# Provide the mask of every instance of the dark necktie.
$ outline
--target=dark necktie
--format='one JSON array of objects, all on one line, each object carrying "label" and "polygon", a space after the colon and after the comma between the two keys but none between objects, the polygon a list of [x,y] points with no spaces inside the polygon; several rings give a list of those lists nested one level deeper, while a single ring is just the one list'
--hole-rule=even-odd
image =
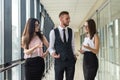
[{"label": "dark necktie", "polygon": [[63,35],[64,43],[66,43],[66,38],[65,29],[63,29]]}]

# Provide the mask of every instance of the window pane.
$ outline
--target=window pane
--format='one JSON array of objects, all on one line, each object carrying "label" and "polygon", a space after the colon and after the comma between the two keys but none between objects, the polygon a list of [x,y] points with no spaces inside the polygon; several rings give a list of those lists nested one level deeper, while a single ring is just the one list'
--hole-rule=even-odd
[{"label": "window pane", "polygon": [[44,16],[41,16],[41,30],[43,33],[44,23]]},{"label": "window pane", "polygon": [[2,17],[1,19],[2,15],[2,8],[1,10],[2,6],[1,2],[2,4],[1,0],[0,1],[0,65],[1,63],[1,58],[2,60],[1,53],[2,55],[1,48],[1,38],[2,40],[1,36],[1,32],[2,20],[1,21]]},{"label": "window pane", "polygon": [[[17,60],[21,58],[21,49],[20,45],[21,47],[20,42],[20,30],[21,32],[20,25],[20,21],[19,23],[20,19],[19,16],[20,18],[20,8],[19,10],[20,6],[20,2],[19,1],[21,0],[12,0],[12,58],[13,62],[15,60]],[[12,69],[12,80],[21,80],[21,65],[13,68]]]},{"label": "window pane", "polygon": [[115,30],[114,28],[115,32],[114,37],[115,35],[114,39],[115,37],[115,49],[116,57],[116,61],[115,59],[116,64],[119,64],[119,20],[117,18],[114,22],[114,23]]},{"label": "window pane", "polygon": [[119,9],[120,5],[119,2],[120,4],[120,0],[111,0],[111,13],[112,21],[114,21],[116,19],[120,18],[120,7]]},{"label": "window pane", "polygon": [[[1,25],[2,27],[1,22],[2,24],[1,19],[2,15],[1,14],[2,10],[1,9],[2,5],[1,7],[1,0],[0,1],[0,65],[1,63],[2,59],[1,61],[2,57],[1,54],[2,56],[1,47],[1,38],[2,40],[1,35]],[[0,80],[2,80],[2,74],[0,72]]]},{"label": "window pane", "polygon": [[37,0],[34,0],[34,17],[37,18]]},{"label": "window pane", "polygon": [[21,58],[21,53],[20,40],[20,29],[19,20],[20,22],[19,17],[20,17],[19,14],[20,13],[19,10],[19,1],[21,0],[12,0],[12,60],[16,60]]},{"label": "window pane", "polygon": [[119,51],[120,50],[119,43],[119,35],[120,37],[119,30],[120,25],[119,27],[120,24],[119,21],[120,23],[120,19],[116,19],[114,22],[114,24],[115,30],[114,28],[115,32],[114,37],[115,35],[114,39],[115,38],[114,42],[115,40],[115,58],[116,56],[115,61],[114,66],[115,64],[114,70],[114,74],[116,74],[115,78],[116,76],[116,80],[120,80],[120,76],[119,78],[120,72],[120,68],[119,63],[120,61],[119,60],[120,56]]},{"label": "window pane", "polygon": [[27,21],[30,17],[30,0],[26,0],[26,19]]},{"label": "window pane", "polygon": [[[3,43],[4,45],[3,40],[3,35],[4,37],[3,32],[3,0],[0,0],[0,65],[3,64],[4,58],[3,54],[4,56],[3,51]],[[0,73],[0,80],[3,80],[4,76],[3,77],[4,73]]]}]

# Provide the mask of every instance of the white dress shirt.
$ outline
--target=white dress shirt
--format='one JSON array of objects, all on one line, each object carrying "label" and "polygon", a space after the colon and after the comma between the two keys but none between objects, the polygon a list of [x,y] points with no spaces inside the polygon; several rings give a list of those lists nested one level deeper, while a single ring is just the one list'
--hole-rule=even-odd
[{"label": "white dress shirt", "polygon": [[[55,35],[54,30],[55,29],[51,30],[49,37],[50,40],[49,45],[49,49],[48,49],[51,55],[53,55],[51,54],[56,52],[56,51],[54,47],[55,39]],[[71,45],[73,50],[74,56],[75,54],[75,50],[74,37],[74,32],[72,30],[72,44]],[[64,27],[63,29],[60,25],[58,28],[58,29],[60,33],[61,40],[64,42],[63,35],[64,37],[63,31]],[[68,41],[68,36],[69,38],[68,32],[68,28],[66,27],[65,29],[66,41]]]}]

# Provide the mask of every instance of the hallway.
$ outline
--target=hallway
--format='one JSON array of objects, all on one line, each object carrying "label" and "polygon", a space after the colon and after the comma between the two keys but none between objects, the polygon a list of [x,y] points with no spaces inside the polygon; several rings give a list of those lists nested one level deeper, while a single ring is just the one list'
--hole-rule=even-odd
[{"label": "hallway", "polygon": [[[29,18],[34,18],[38,20],[39,20],[40,24],[34,26],[39,26],[40,32],[45,36],[49,43],[50,41],[50,37],[49,39],[50,31],[53,29],[59,26],[60,26],[60,20],[59,15],[61,11],[65,11],[69,12],[70,18],[70,23],[68,27],[72,28],[72,29],[74,33],[75,50],[75,54],[80,54],[77,57],[76,67],[75,72],[74,80],[84,80],[83,72],[82,65],[83,67],[82,61],[83,63],[83,55],[78,52],[82,45],[86,36],[85,25],[86,20],[90,19],[94,20],[96,24],[97,30],[96,30],[99,36],[100,42],[99,52],[97,55],[99,62],[99,67],[97,75],[95,80],[120,80],[120,7],[120,0],[0,0],[0,80],[25,80],[25,61],[24,56],[25,54],[23,49],[21,45],[23,33],[25,28],[27,25],[26,24]],[[53,59],[50,54],[44,59],[45,61],[45,70],[44,75],[42,80],[55,80],[54,77],[54,70]],[[47,48],[43,45],[43,52],[45,52]]]}]

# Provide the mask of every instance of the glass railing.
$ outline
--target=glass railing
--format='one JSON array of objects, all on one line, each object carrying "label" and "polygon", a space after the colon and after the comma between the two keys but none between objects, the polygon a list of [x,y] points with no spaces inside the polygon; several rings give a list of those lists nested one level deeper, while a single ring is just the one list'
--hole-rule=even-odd
[{"label": "glass railing", "polygon": [[[0,65],[0,80],[11,80],[12,79],[13,80],[13,78],[16,80],[20,80],[20,77],[19,79],[15,78],[15,74],[17,75],[16,73],[14,74],[13,75],[13,70],[12,69],[19,66],[21,66],[21,64],[22,64],[26,61],[24,59],[20,59],[18,60],[17,60],[10,62]],[[20,68],[19,68],[20,70],[22,69]],[[14,69],[14,70],[15,70],[16,69]],[[18,75],[18,76],[19,76],[20,75]]]},{"label": "glass railing", "polygon": [[[20,59],[18,60],[17,60],[3,64],[0,65],[0,80],[25,80],[25,78],[23,77],[25,77],[23,73],[24,73],[24,67],[25,59]],[[48,74],[51,67],[53,63],[53,59],[49,56],[46,58],[45,59],[45,65],[46,63],[45,71],[43,77],[46,77],[46,74]],[[19,72],[21,73],[18,73]]]}]

